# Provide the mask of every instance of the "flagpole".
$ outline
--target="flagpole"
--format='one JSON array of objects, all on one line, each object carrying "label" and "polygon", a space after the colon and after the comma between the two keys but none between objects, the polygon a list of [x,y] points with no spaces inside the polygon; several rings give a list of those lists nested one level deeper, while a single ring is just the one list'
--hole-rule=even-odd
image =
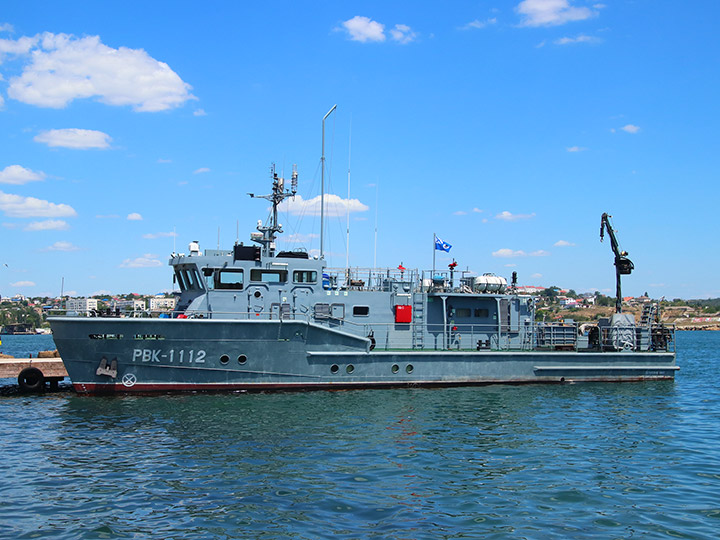
[{"label": "flagpole", "polygon": [[432,235],[434,236],[433,243],[433,265],[431,279],[434,279],[435,275],[435,269],[436,241],[436,232]]}]

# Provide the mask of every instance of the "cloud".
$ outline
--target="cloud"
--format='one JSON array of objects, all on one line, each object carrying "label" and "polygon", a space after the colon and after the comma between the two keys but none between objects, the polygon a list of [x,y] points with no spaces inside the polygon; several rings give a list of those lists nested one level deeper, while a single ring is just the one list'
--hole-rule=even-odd
[{"label": "cloud", "polygon": [[19,165],[11,165],[4,168],[6,169],[0,171],[0,184],[6,184],[21,185],[29,182],[42,180],[47,176],[42,172],[35,172]]},{"label": "cloud", "polygon": [[80,248],[67,241],[59,241],[44,249],[47,251],[60,251],[67,252],[76,251],[80,249]]},{"label": "cloud", "polygon": [[33,37],[22,37],[16,40],[0,39],[0,60],[2,60],[2,55],[11,55],[16,56],[28,54],[33,47],[37,44],[39,40],[38,36]]},{"label": "cloud", "polygon": [[34,231],[57,230],[67,230],[70,226],[63,220],[46,220],[44,221],[32,222],[27,225],[24,229],[26,231]]},{"label": "cloud", "polygon": [[575,246],[576,244],[563,240],[559,240],[553,245],[556,247],[564,247]]},{"label": "cloud", "polygon": [[572,146],[573,147],[568,147],[566,148],[567,152],[580,152],[585,151],[588,149],[586,147]]},{"label": "cloud", "polygon": [[596,16],[598,13],[586,7],[577,7],[571,6],[569,0],[524,0],[515,8],[522,18],[520,26],[536,27],[541,26],[552,26],[561,25],[569,22],[583,20]]},{"label": "cloud", "polygon": [[169,237],[176,237],[178,236],[176,232],[168,232],[148,233],[143,235],[142,238],[147,239],[155,239]]},{"label": "cloud", "polygon": [[135,221],[139,221],[143,220],[143,217],[138,213],[131,213],[127,215],[127,220]]},{"label": "cloud", "polygon": [[14,287],[33,287],[37,285],[34,282],[30,281],[20,281],[16,282],[9,284]]},{"label": "cloud", "polygon": [[199,117],[202,116],[206,116],[207,114],[205,110],[201,108],[200,109],[196,109],[193,113],[193,116]]},{"label": "cloud", "polygon": [[520,220],[529,219],[535,216],[535,213],[529,214],[513,214],[508,211],[504,211],[494,217],[497,219],[508,221],[515,221]]},{"label": "cloud", "polygon": [[480,29],[484,28],[490,25],[497,24],[497,18],[491,18],[484,21],[481,21],[477,19],[470,22],[460,28],[461,30]]},{"label": "cloud", "polygon": [[305,244],[309,243],[313,240],[319,238],[319,235],[314,233],[308,234],[294,233],[282,238],[286,243],[290,243]]},{"label": "cloud", "polygon": [[513,268],[513,267],[517,267],[517,264],[513,263],[507,263],[509,264],[505,264],[504,267]]},{"label": "cloud", "polygon": [[475,206],[472,210],[473,213],[481,213],[485,212],[483,210],[476,207]]},{"label": "cloud", "polygon": [[169,159],[158,158],[157,163],[165,164],[169,163],[173,162],[171,161],[173,160]]},{"label": "cloud", "polygon": [[639,132],[640,131],[640,127],[632,124],[628,124],[619,129],[631,134],[635,134]]},{"label": "cloud", "polygon": [[575,38],[565,37],[557,39],[552,43],[559,45],[565,45],[581,43],[598,43],[602,41],[598,38],[590,36],[584,35],[579,35]]},{"label": "cloud", "polygon": [[13,32],[14,28],[12,24],[8,23],[1,23],[0,26],[0,32]]},{"label": "cloud", "polygon": [[70,205],[53,203],[32,197],[24,197],[12,194],[8,194],[0,191],[0,210],[10,217],[43,217],[47,218],[62,217],[70,217],[78,215]]},{"label": "cloud", "polygon": [[181,106],[187,101],[195,98],[190,92],[191,86],[186,83],[165,63],[154,59],[141,49],[131,49],[126,47],[112,48],[103,44],[98,36],[78,37],[66,34],[45,33],[31,38],[19,38],[18,43],[23,39],[30,40],[31,44],[23,43],[30,57],[21,74],[9,80],[8,96],[21,102],[42,107],[63,108],[75,99],[94,98],[104,104],[116,106],[132,106],[134,111],[147,112],[161,111]]},{"label": "cloud", "polygon": [[535,273],[530,276],[530,277],[534,279],[538,279],[543,277],[543,275],[539,273]]},{"label": "cloud", "polygon": [[144,268],[159,267],[164,264],[156,258],[158,256],[151,254],[146,254],[141,257],[138,257],[134,259],[125,259],[119,266],[122,268]]},{"label": "cloud", "polygon": [[386,40],[384,32],[384,25],[365,16],[356,16],[342,23],[342,25],[352,41],[366,42],[370,41],[377,42],[382,42]]},{"label": "cloud", "polygon": [[396,41],[402,44],[406,44],[411,42],[416,39],[417,35],[409,26],[402,24],[396,24],[394,28],[390,32],[391,38]]},{"label": "cloud", "polygon": [[75,149],[89,149],[93,148],[104,149],[109,148],[109,144],[112,139],[109,135],[100,131],[72,128],[66,129],[55,129],[42,132],[33,138],[37,142],[44,143],[51,147],[61,147]]},{"label": "cloud", "polygon": [[[348,211],[351,213],[368,211],[369,207],[360,202],[358,199],[345,199],[333,194],[325,194],[325,215],[331,217],[344,216]],[[282,202],[278,209],[283,212],[288,212],[292,215],[311,215],[318,216],[321,214],[320,201],[321,199],[319,195],[309,200],[304,200],[301,195],[296,195],[295,197]]]},{"label": "cloud", "polygon": [[522,250],[514,250],[507,248],[503,248],[491,253],[493,257],[501,258],[505,258],[526,257],[528,256],[533,257],[548,256],[551,254],[549,252],[542,250],[538,250],[528,253]]},{"label": "cloud", "polygon": [[467,212],[460,210],[459,210],[455,212],[454,211],[453,215],[460,216],[468,215],[467,214]]},{"label": "cloud", "polygon": [[194,171],[193,170],[193,174],[199,174],[206,173],[211,171],[211,169],[206,167],[203,167],[199,168]]}]

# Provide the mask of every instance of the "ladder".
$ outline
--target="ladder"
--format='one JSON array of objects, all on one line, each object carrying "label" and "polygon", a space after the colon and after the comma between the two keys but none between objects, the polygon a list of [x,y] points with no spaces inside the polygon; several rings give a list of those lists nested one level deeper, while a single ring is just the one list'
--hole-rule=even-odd
[{"label": "ladder", "polygon": [[658,305],[655,303],[648,303],[643,306],[643,309],[640,326],[650,326],[655,323],[657,318],[658,312]]},{"label": "ladder", "polygon": [[412,328],[412,349],[423,349],[424,345],[425,323],[426,319],[425,314],[425,293],[413,293],[412,302],[413,321]]}]

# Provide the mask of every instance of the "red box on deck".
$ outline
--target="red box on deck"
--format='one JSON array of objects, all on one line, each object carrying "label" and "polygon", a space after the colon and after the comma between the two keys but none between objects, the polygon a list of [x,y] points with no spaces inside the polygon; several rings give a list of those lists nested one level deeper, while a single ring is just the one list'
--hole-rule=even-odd
[{"label": "red box on deck", "polygon": [[412,305],[396,305],[395,308],[395,323],[412,323]]}]

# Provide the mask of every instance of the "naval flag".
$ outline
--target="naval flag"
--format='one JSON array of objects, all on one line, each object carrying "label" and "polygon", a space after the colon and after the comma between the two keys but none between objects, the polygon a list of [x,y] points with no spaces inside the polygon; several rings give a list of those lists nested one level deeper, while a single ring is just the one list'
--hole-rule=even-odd
[{"label": "naval flag", "polygon": [[436,236],[435,237],[435,250],[439,250],[447,252],[449,252],[452,247],[450,244],[443,241]]}]

